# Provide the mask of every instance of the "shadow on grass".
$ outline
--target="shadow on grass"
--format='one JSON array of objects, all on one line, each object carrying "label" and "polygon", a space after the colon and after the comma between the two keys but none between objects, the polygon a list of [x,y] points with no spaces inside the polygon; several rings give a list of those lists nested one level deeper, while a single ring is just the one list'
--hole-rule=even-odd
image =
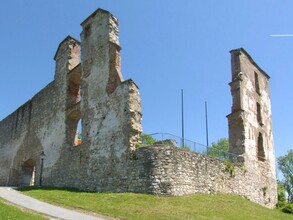
[{"label": "shadow on grass", "polygon": [[25,186],[27,187],[21,187],[16,189],[19,191],[30,191],[35,190],[33,191],[40,190],[53,190],[57,191],[56,190],[72,192],[84,192],[93,193],[92,191],[88,191],[80,190],[76,188],[64,187],[57,187],[43,186],[39,187],[41,186]]},{"label": "shadow on grass", "polygon": [[[18,191],[24,192],[27,191],[35,191],[40,190],[53,191],[63,191],[79,193],[95,193],[114,194],[126,194],[128,193],[140,195],[149,195],[157,197],[172,197],[174,196],[166,195],[162,195],[164,196],[159,195],[155,195],[150,193],[132,192],[120,192],[102,191],[98,191],[82,190],[77,188],[69,187],[61,187],[43,186],[24,186],[26,187],[20,187],[15,189]],[[189,196],[188,194],[187,196]]]}]

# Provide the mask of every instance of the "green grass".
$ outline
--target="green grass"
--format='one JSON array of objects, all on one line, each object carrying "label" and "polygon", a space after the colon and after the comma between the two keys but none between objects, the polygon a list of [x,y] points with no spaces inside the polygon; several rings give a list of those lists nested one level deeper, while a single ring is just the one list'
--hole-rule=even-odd
[{"label": "green grass", "polygon": [[38,214],[33,213],[29,211],[25,210],[19,208],[8,204],[3,201],[5,200],[0,199],[0,219],[3,220],[37,220],[48,219]]},{"label": "green grass", "polygon": [[22,190],[24,194],[34,197],[47,202],[71,208],[86,210],[105,215],[119,217],[125,219],[137,219],[141,220],[148,219],[186,219],[190,220],[194,219],[199,220],[226,220],[228,219],[247,220],[251,219],[256,220],[280,220],[293,219],[292,215],[283,213],[279,210],[275,209],[274,210],[268,209],[235,195],[217,194],[219,195],[205,195],[201,194],[189,196],[175,197],[159,197],[152,195],[128,193],[102,193],[80,192],[68,189],[36,188]]}]

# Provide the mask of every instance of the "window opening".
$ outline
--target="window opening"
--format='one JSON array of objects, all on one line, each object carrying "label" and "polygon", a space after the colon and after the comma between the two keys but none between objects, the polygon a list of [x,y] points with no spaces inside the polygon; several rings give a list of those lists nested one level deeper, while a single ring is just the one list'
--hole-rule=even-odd
[{"label": "window opening", "polygon": [[257,120],[260,125],[263,125],[261,111],[261,106],[257,101]]},{"label": "window opening", "polygon": [[81,73],[79,69],[76,69],[71,72],[70,71],[67,83],[67,88],[66,109],[66,128],[67,142],[72,146],[78,146],[82,143],[82,139],[81,137],[82,131],[81,112],[79,102],[80,104],[81,98],[80,79]]},{"label": "window opening", "polygon": [[265,160],[265,155],[263,143],[264,143],[263,138],[263,137],[262,133],[259,133],[257,141],[257,154],[258,160],[263,161]]},{"label": "window opening", "polygon": [[77,126],[74,142],[74,146],[78,146],[79,145],[82,143],[82,124],[81,119],[79,119],[77,125]]},{"label": "window opening", "polygon": [[85,29],[85,37],[89,37],[91,33],[91,25],[90,24],[86,26]]},{"label": "window opening", "polygon": [[68,106],[70,107],[74,105],[79,102],[80,102],[81,98],[80,93],[80,85],[78,84],[72,83],[74,82],[69,82],[68,89]]},{"label": "window opening", "polygon": [[22,166],[22,173],[21,177],[20,184],[21,187],[28,186],[34,186],[35,184],[35,164],[36,164],[34,160],[30,159],[26,161],[25,161],[23,165]]},{"label": "window opening", "polygon": [[255,88],[257,93],[260,94],[260,90],[259,79],[258,75],[255,71],[254,75],[255,73]]},{"label": "window opening", "polygon": [[73,146],[77,146],[81,144],[82,142],[81,133],[82,135],[82,129],[81,114],[80,110],[74,110],[76,111],[72,111],[67,117],[66,122],[66,132],[68,143]]}]

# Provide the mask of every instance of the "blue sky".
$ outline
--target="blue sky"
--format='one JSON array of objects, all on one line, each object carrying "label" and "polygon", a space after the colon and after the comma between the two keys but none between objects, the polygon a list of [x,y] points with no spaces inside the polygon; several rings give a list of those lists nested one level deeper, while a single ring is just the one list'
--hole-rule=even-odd
[{"label": "blue sky", "polygon": [[119,19],[120,41],[122,48],[122,72],[125,79],[131,78],[139,85],[143,111],[143,127],[145,133],[166,132],[181,136],[181,122],[180,91],[184,88],[185,108],[185,137],[205,144],[205,126],[204,101],[208,101],[209,125],[209,138],[211,142],[223,137],[228,137],[228,128],[226,116],[230,113],[231,101],[230,89],[228,85],[231,79],[230,50],[242,47],[250,54],[259,66],[271,76],[270,80],[274,138],[276,156],[284,155],[292,146],[291,136],[293,129],[292,79],[293,63],[293,37],[270,37],[271,34],[292,34],[293,9],[293,0],[247,0],[243,1],[231,0],[220,1],[214,0],[197,1],[192,0],[93,0],[25,0],[12,0],[2,2],[0,10],[1,50],[0,59],[2,90],[0,94],[0,121],[29,99],[46,85],[53,80],[55,67],[53,58],[59,44],[68,34],[80,40],[79,35],[81,31],[80,23],[99,7],[109,11]]}]

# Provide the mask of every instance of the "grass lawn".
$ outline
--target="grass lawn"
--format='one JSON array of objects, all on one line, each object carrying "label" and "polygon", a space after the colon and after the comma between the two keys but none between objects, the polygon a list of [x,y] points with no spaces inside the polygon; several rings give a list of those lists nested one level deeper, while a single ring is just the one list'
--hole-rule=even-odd
[{"label": "grass lawn", "polygon": [[0,199],[0,219],[3,220],[36,220],[49,219],[37,214],[33,213],[29,211],[21,209],[17,207],[7,204],[6,204],[4,200]]},{"label": "grass lawn", "polygon": [[205,195],[201,194],[189,196],[175,197],[159,197],[152,195],[129,193],[104,193],[80,192],[66,189],[40,188],[27,188],[21,190],[25,194],[47,202],[71,208],[91,211],[105,215],[119,217],[125,219],[137,219],[141,220],[148,219],[185,219],[190,220],[194,219],[199,220],[227,220],[231,219],[244,220],[282,220],[293,219],[293,215],[283,213],[279,210],[274,210],[268,209],[235,195],[217,194],[219,195]]}]

